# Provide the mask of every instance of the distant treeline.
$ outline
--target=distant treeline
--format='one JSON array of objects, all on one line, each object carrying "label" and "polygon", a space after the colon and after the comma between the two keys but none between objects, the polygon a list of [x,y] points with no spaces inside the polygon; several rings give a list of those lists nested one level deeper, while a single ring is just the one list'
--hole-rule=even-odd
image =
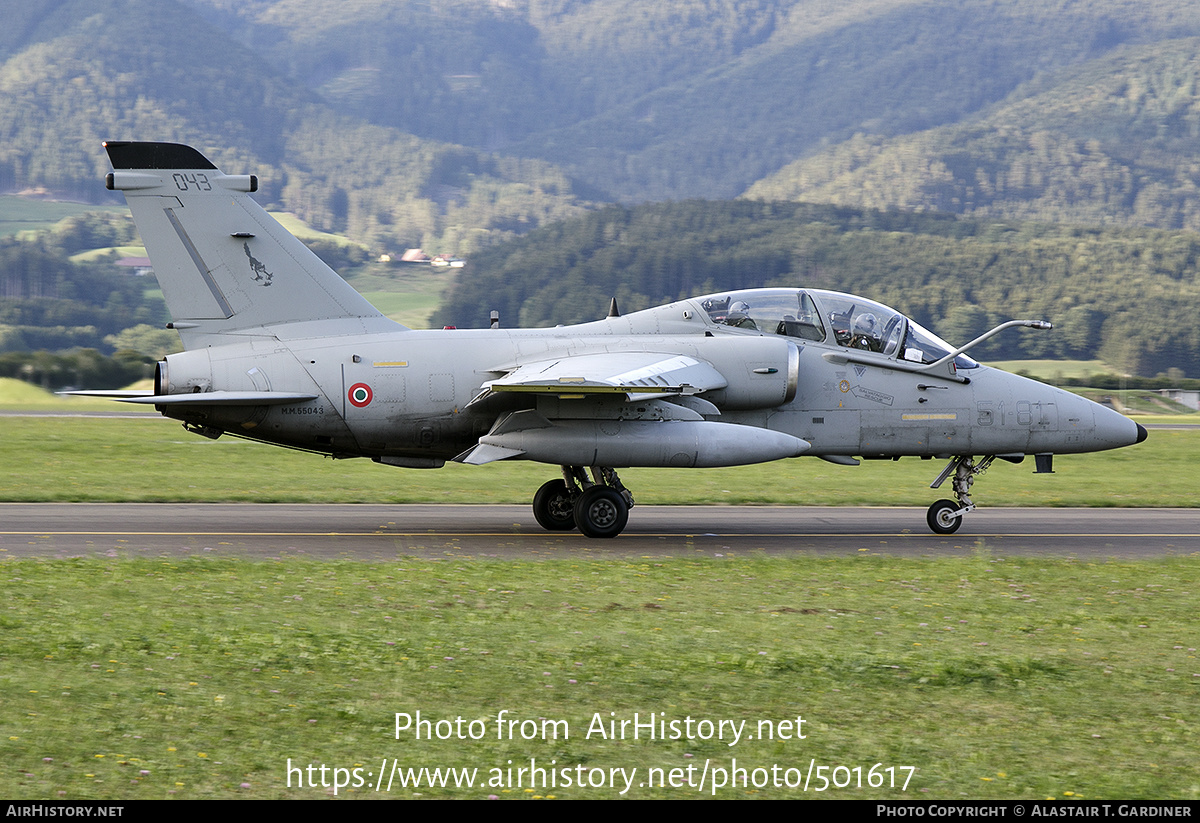
[{"label": "distant treeline", "polygon": [[120,388],[153,375],[154,364],[152,358],[127,350],[107,357],[94,349],[78,349],[61,353],[41,351],[8,352],[0,354],[0,377],[16,378],[52,391],[66,388],[109,389]]},{"label": "distant treeline", "polygon": [[[142,353],[150,353],[179,342],[174,332],[163,331],[170,317],[153,276],[137,277],[131,269],[116,267],[116,253],[86,255],[86,260],[71,259],[80,252],[141,243],[129,215],[94,212],[64,219],[53,228],[30,239],[0,238],[0,352],[63,352],[76,349],[94,349],[106,356],[134,341]],[[361,246],[322,240],[309,241],[310,248],[336,270],[345,271],[367,262],[368,252]],[[154,329],[159,336],[152,340]]]},{"label": "distant treeline", "polygon": [[1125,376],[1110,374],[1093,374],[1085,377],[1065,377],[1060,379],[1042,380],[1055,385],[1072,388],[1089,388],[1116,391],[1128,390],[1153,391],[1164,389],[1179,389],[1193,391],[1200,390],[1200,378],[1183,378],[1173,374],[1161,374],[1155,377]]},{"label": "distant treeline", "polygon": [[631,208],[615,206],[542,229],[474,256],[433,323],[486,327],[490,310],[499,310],[504,325],[543,326],[603,318],[612,295],[625,312],[708,292],[760,286],[805,286],[857,293],[897,308],[957,345],[967,341],[1007,319],[1049,319],[1056,324],[1052,333],[1023,330],[1001,334],[973,352],[990,359],[1044,358],[1099,359],[1132,374],[1153,375],[1173,368],[1200,375],[1200,281],[1200,234],[1149,230],[1103,229],[977,221],[949,216],[790,203],[688,201]]},{"label": "distant treeline", "polygon": [[126,217],[96,213],[70,218],[32,240],[0,239],[0,351],[86,347],[103,348],[105,337],[139,324],[163,325],[168,318],[163,300],[154,293],[158,283],[152,278],[140,278],[114,267],[115,254],[84,262],[71,262],[71,255],[90,249],[136,243],[132,221]]}]

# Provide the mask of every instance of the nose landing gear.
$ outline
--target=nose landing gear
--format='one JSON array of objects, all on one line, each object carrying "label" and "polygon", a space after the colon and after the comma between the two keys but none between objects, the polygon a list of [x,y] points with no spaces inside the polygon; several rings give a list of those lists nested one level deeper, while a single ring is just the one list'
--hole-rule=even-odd
[{"label": "nose landing gear", "polygon": [[952,458],[930,487],[937,490],[953,473],[952,487],[956,500],[942,499],[937,501],[930,506],[927,513],[927,522],[931,530],[937,534],[952,534],[958,530],[962,523],[962,516],[975,510],[976,506],[970,498],[969,491],[976,477],[983,474],[990,466],[996,456],[985,456],[976,463],[971,455],[959,455]]}]

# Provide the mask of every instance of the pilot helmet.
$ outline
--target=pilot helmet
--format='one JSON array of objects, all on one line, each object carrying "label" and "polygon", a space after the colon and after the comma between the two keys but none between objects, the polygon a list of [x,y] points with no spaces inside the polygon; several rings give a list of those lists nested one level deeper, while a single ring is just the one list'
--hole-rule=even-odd
[{"label": "pilot helmet", "polygon": [[735,301],[729,308],[729,313],[732,314],[737,313],[744,314],[748,314],[750,310],[749,305],[743,301]]},{"label": "pilot helmet", "polygon": [[868,312],[864,312],[857,315],[854,320],[853,334],[868,337],[878,337],[878,323],[874,314]]}]

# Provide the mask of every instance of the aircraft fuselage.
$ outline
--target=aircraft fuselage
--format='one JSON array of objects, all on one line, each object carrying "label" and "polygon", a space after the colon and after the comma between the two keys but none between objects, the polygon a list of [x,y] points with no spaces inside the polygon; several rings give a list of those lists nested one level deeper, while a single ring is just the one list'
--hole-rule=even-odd
[{"label": "aircraft fuselage", "polygon": [[[570,396],[568,385],[561,396],[497,396],[473,405],[483,383],[526,362],[632,350],[684,355],[715,363],[730,385],[704,394],[703,401],[713,404],[703,418],[786,433],[811,443],[810,455],[879,457],[1088,452],[1137,442],[1137,428],[1128,418],[1070,392],[986,366],[971,369],[968,383],[892,369],[881,355],[878,365],[828,363],[821,355],[839,350],[836,345],[708,325],[683,302],[580,326],[527,330],[436,330],[285,341],[263,338],[168,356],[160,394],[279,389],[317,394],[310,402],[270,406],[158,407],[170,417],[264,441],[347,457],[409,458],[415,466],[454,458],[487,434],[500,410],[543,409],[549,419],[596,416],[592,404]],[[613,398],[604,416],[630,421],[666,422],[654,401]]]}]

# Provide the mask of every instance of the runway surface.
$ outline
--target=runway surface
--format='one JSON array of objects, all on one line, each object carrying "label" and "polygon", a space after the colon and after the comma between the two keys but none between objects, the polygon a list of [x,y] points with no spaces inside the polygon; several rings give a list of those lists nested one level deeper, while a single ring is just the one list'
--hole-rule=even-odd
[{"label": "runway surface", "polygon": [[902,555],[965,554],[983,547],[998,553],[1098,558],[1200,555],[1200,509],[1054,509],[1004,508],[982,509],[968,516],[956,535],[938,536],[927,531],[924,508],[724,507],[637,506],[631,511],[627,531],[613,540],[593,540],[574,532],[549,533],[538,527],[528,506],[208,504],[0,504],[0,557],[142,556],[203,556],[265,558],[287,556],[384,560],[404,556],[466,556],[541,559],[557,557],[706,556],[752,553],[825,552],[847,556],[869,552]]}]

